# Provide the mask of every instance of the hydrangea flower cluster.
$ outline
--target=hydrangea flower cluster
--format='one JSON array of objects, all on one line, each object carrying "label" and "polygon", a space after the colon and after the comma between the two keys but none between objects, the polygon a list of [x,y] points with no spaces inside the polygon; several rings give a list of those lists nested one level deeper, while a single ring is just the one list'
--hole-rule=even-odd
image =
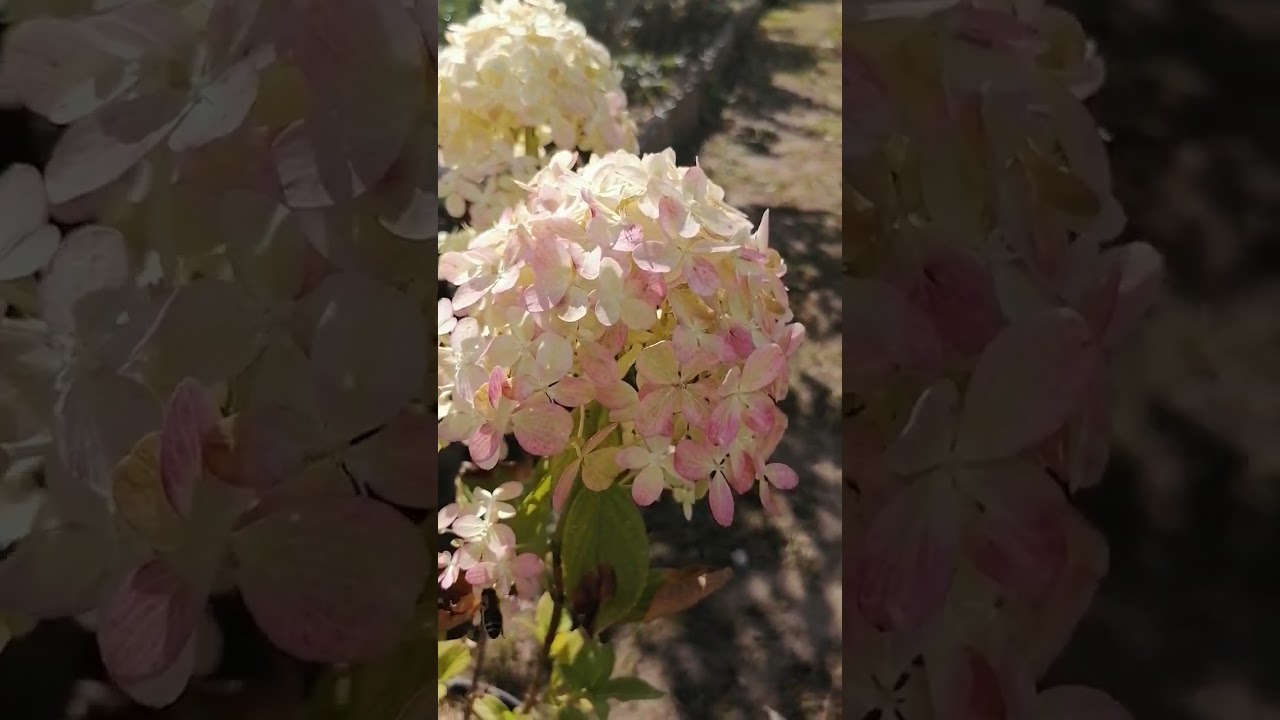
[{"label": "hydrangea flower cluster", "polygon": [[787,362],[803,340],[803,327],[793,321],[782,279],[786,266],[768,243],[767,215],[754,233],[746,216],[725,204],[722,190],[698,167],[678,167],[670,150],[642,157],[621,151],[597,157],[575,170],[576,154],[561,151],[530,182],[528,199],[472,240],[467,250],[441,256],[441,277],[459,287],[453,298],[439,301],[439,429],[442,440],[466,442],[472,460],[483,469],[495,466],[508,433],[531,455],[563,459],[553,501],[559,507],[576,481],[597,492],[617,482],[630,482],[634,502],[649,506],[667,492],[691,514],[693,503],[706,496],[716,521],[727,527],[733,520],[734,498],[758,485],[766,507],[775,507],[774,492],[792,489],[798,480],[789,466],[768,462],[788,423],[777,403],[787,395]]},{"label": "hydrangea flower cluster", "polygon": [[504,597],[514,588],[524,598],[534,597],[545,565],[535,553],[515,553],[517,539],[511,527],[500,522],[516,516],[515,507],[509,503],[522,495],[523,487],[519,481],[510,481],[492,491],[475,487],[472,499],[452,503],[440,509],[437,515],[439,533],[449,532],[457,536],[456,550],[438,553],[439,587],[451,588],[463,572],[471,587],[493,587]]},{"label": "hydrangea flower cluster", "polygon": [[852,477],[845,511],[858,519],[846,532],[846,585],[856,600],[852,653],[860,659],[854,717],[874,708],[914,718],[971,717],[1126,718],[1110,697],[1086,688],[1058,688],[1037,694],[1034,685],[1064,646],[1106,568],[1106,544],[1071,504],[1070,495],[1101,480],[1109,448],[1107,360],[1155,298],[1162,274],[1160,257],[1146,243],[1114,244],[1125,220],[1111,189],[1105,141],[1082,100],[1100,85],[1102,65],[1073,16],[1037,1],[954,0],[934,3],[872,3],[857,26],[845,69],[852,128],[846,131],[845,196],[853,221],[846,259],[850,275],[846,306],[846,470]]},{"label": "hydrangea flower cluster", "polygon": [[449,215],[479,229],[487,229],[504,209],[524,199],[516,182],[527,182],[549,157],[546,147],[597,153],[637,149],[636,126],[628,114],[619,71],[613,66],[608,50],[587,34],[584,25],[568,16],[564,5],[550,0],[487,0],[477,15],[449,28],[439,56],[438,80],[439,160],[442,166],[439,192]]}]

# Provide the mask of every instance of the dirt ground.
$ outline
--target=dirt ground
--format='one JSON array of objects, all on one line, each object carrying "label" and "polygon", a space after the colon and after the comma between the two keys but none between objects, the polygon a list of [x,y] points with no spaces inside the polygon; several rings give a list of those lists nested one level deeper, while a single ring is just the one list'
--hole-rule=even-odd
[{"label": "dirt ground", "polygon": [[741,501],[733,527],[720,529],[702,506],[689,524],[675,507],[657,509],[646,519],[657,542],[654,564],[738,564],[734,581],[717,595],[681,617],[647,626],[619,641],[620,658],[630,659],[640,676],[670,693],[668,699],[621,708],[611,716],[623,720],[674,719],[713,720],[760,719],[768,706],[789,720],[841,718],[840,466],[839,425],[840,358],[841,160],[841,3],[828,0],[820,2],[785,2],[768,11],[743,53],[741,67],[716,129],[696,153],[710,177],[725,188],[727,201],[757,220],[770,209],[770,241],[786,260],[792,309],[808,331],[808,341],[791,365],[792,392],[784,406],[790,418],[789,432],[776,457],[796,468],[802,480],[783,517],[767,517],[754,497]]}]

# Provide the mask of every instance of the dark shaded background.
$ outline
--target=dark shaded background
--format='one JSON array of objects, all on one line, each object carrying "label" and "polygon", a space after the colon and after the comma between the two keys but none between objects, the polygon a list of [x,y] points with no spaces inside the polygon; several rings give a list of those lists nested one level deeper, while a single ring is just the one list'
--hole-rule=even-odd
[{"label": "dark shaded background", "polygon": [[1089,684],[1109,691],[1128,706],[1138,720],[1268,720],[1280,717],[1280,509],[1280,301],[1280,104],[1271,91],[1280,69],[1280,3],[1266,0],[1063,0],[1097,41],[1108,66],[1108,82],[1090,105],[1111,136],[1116,191],[1131,220],[1124,238],[1148,241],[1165,254],[1170,272],[1167,294],[1119,362],[1114,459],[1104,485],[1081,495],[1081,506],[1112,542],[1111,571],[1071,646],[1052,672],[1052,681]]}]

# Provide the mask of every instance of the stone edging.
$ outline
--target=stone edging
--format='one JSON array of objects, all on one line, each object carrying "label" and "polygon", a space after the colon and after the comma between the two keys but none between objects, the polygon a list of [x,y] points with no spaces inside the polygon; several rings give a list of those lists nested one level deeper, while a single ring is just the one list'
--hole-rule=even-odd
[{"label": "stone edging", "polygon": [[699,130],[701,110],[709,91],[725,74],[729,67],[731,59],[756,26],[768,3],[764,0],[748,0],[732,17],[701,57],[693,59],[691,70],[686,74],[681,87],[657,105],[653,115],[637,124],[640,154],[659,152],[667,148],[684,145],[694,138]]}]

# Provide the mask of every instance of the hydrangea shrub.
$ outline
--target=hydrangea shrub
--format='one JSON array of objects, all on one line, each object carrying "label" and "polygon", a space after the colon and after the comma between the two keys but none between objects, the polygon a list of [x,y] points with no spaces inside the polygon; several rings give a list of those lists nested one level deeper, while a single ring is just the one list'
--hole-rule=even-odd
[{"label": "hydrangea shrub", "polygon": [[[238,595],[265,637],[288,656],[328,667],[306,707],[318,718],[417,717],[426,713],[432,635],[440,681],[465,669],[471,650],[445,634],[476,619],[485,589],[537,603],[533,623],[548,669],[520,716],[606,714],[610,701],[654,697],[656,692],[637,678],[617,677],[605,629],[678,613],[725,584],[729,571],[709,567],[651,568],[641,509],[668,495],[689,513],[702,503],[722,526],[732,523],[736,499],[757,489],[767,508],[798,482],[795,471],[769,458],[786,429],[787,362],[804,336],[788,307],[782,259],[768,245],[767,216],[756,228],[697,167],[678,167],[671,152],[641,157],[608,56],[551,2],[491,3],[438,59],[429,3],[397,0],[63,0],[48,3],[11,0],[0,77],[5,97],[60,128],[47,164],[9,166],[0,177],[0,393],[3,472],[37,478],[47,492],[32,526],[0,564],[0,613],[6,633],[45,618],[73,616],[93,630],[110,681],[140,705],[167,706],[218,664],[219,629],[208,608],[211,598]],[[428,533],[435,488],[426,404],[426,314],[438,310],[438,434],[465,445],[476,467],[498,473],[510,438],[538,461],[530,478],[465,483]],[[466,172],[538,156],[489,225],[465,228],[455,252],[426,247],[437,226],[441,164]],[[448,300],[427,297],[431,269],[458,288]],[[444,538],[435,591],[428,585],[427,546]],[[441,132],[424,92],[437,60]],[[437,135],[435,179],[429,164],[431,135]]]},{"label": "hydrangea shrub", "polygon": [[1106,543],[1071,503],[1072,495],[1101,481],[1108,454],[1108,362],[1156,296],[1163,270],[1159,255],[1146,243],[1117,241],[1125,218],[1113,194],[1104,135],[1083,103],[1102,83],[1103,64],[1074,16],[1039,0],[952,0],[948,2],[877,2],[864,7],[845,59],[845,88],[850,97],[845,144],[845,207],[852,220],[847,266],[845,465],[848,476],[845,581],[855,609],[846,650],[855,660],[854,716],[873,710],[913,718],[1029,718],[1087,720],[1129,717],[1109,696],[1091,689],[1070,686],[1038,691],[1038,683],[1083,614],[1107,565]]}]

